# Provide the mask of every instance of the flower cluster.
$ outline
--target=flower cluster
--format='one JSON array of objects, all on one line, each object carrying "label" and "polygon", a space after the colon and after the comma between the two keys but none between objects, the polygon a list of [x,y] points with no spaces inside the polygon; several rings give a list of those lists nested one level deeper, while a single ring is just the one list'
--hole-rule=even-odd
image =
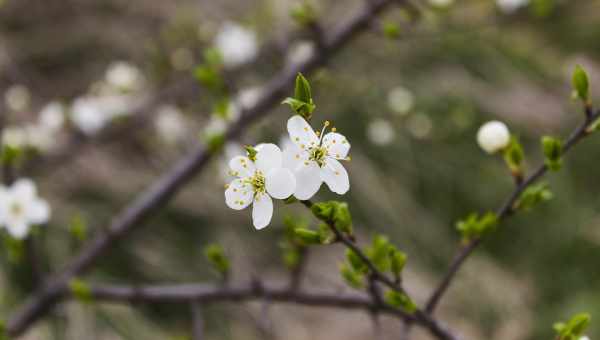
[{"label": "flower cluster", "polygon": [[252,217],[255,229],[262,229],[270,223],[273,212],[273,205],[272,198],[279,199],[286,199],[292,196],[299,200],[308,200],[317,193],[323,182],[334,192],[341,195],[346,193],[349,189],[349,180],[347,171],[339,160],[349,160],[348,153],[350,149],[350,145],[346,138],[333,128],[326,134],[330,124],[327,120],[320,131],[315,131],[301,115],[295,115],[287,121],[287,128],[289,135],[289,141],[283,144],[283,151],[275,144],[260,144],[254,147],[247,147],[247,156],[235,156],[229,163],[230,170],[229,174],[236,178],[226,187],[225,196],[226,204],[232,209],[241,210],[253,203]]},{"label": "flower cluster", "polygon": [[18,179],[10,187],[0,186],[0,226],[6,229],[11,236],[17,239],[24,239],[28,234],[31,226],[43,224],[49,220],[50,214],[50,207],[46,201],[38,197],[36,186],[30,179]]}]

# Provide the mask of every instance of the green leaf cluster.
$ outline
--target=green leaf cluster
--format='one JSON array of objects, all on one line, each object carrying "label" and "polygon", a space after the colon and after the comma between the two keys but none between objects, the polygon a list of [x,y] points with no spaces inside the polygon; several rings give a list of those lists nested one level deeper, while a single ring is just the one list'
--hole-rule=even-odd
[{"label": "green leaf cluster", "polygon": [[315,217],[342,232],[349,235],[353,234],[352,219],[347,203],[338,201],[327,201],[325,202],[320,202],[312,204],[311,210]]},{"label": "green leaf cluster", "polygon": [[562,322],[558,322],[553,325],[553,327],[557,334],[559,340],[579,340],[580,337],[584,335],[584,330],[588,327],[591,317],[588,313],[581,313],[574,316],[566,323]]},{"label": "green leaf cluster", "polygon": [[543,136],[541,140],[542,148],[543,152],[545,156],[545,163],[548,168],[553,171],[558,171],[562,166],[563,144],[561,140],[550,136]]},{"label": "green leaf cluster", "polygon": [[230,262],[226,255],[224,250],[222,246],[218,244],[210,244],[204,248],[204,253],[207,259],[213,268],[221,275],[226,276],[230,269]]},{"label": "green leaf cluster", "polygon": [[295,85],[294,97],[288,97],[281,103],[289,105],[294,112],[308,120],[312,117],[312,112],[315,110],[316,106],[313,101],[310,85],[308,81],[303,75],[299,73],[296,78]]},{"label": "green leaf cluster", "polygon": [[530,210],[537,205],[543,202],[551,200],[553,196],[552,192],[548,189],[548,185],[545,183],[541,183],[533,185],[526,188],[521,194],[515,205],[515,209],[526,211]]},{"label": "green leaf cluster", "polygon": [[498,219],[497,215],[493,212],[487,212],[481,216],[477,213],[472,213],[468,215],[465,219],[461,220],[456,223],[456,227],[459,232],[464,240],[470,240],[478,238],[494,230],[498,223]]}]

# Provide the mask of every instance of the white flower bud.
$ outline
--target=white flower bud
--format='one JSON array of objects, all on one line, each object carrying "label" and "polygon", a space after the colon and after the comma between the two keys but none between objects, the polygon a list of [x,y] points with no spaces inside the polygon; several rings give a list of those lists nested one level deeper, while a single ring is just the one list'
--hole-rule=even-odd
[{"label": "white flower bud", "polygon": [[496,0],[497,5],[502,12],[509,14],[528,4],[530,0]]},{"label": "white flower bud", "polygon": [[589,340],[591,339],[587,336],[582,336],[578,339],[581,340]]},{"label": "white flower bud", "polygon": [[258,45],[256,36],[254,32],[246,29],[239,25],[232,23],[225,23],[222,29],[217,35],[215,39],[215,46],[220,52],[223,58],[223,62],[226,67],[236,67],[246,63],[253,59],[258,54]]},{"label": "white flower bud", "polygon": [[479,130],[477,134],[477,141],[480,147],[485,151],[490,154],[494,153],[508,146],[510,142],[510,133],[507,127],[503,122],[497,121],[491,121],[482,125]]}]

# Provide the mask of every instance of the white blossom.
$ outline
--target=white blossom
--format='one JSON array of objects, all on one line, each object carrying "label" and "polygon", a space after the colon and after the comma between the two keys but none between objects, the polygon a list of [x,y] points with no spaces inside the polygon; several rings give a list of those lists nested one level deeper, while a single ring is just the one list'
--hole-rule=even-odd
[{"label": "white blossom", "polygon": [[46,223],[50,217],[50,207],[46,201],[38,197],[35,184],[30,179],[19,179],[10,187],[0,187],[0,225],[5,228],[12,237],[19,239],[25,238],[29,232],[31,226]]},{"label": "white blossom", "polygon": [[511,13],[528,4],[530,0],[496,0],[496,3],[500,10],[505,13]]},{"label": "white blossom", "polygon": [[255,33],[235,23],[228,22],[224,24],[221,30],[217,35],[215,39],[215,46],[220,52],[223,59],[223,62],[226,67],[235,67],[248,62],[254,58],[258,52],[258,48],[257,39]]},{"label": "white blossom", "polygon": [[173,106],[164,106],[159,108],[155,122],[155,127],[160,137],[168,143],[175,143],[185,138],[187,130],[187,126],[185,118],[179,109]]},{"label": "white blossom", "polygon": [[71,120],[80,131],[87,135],[92,135],[98,132],[108,124],[111,118],[108,114],[107,115],[93,98],[82,97],[75,100],[72,106],[71,113]]},{"label": "white blossom", "polygon": [[139,90],[142,86],[143,82],[143,76],[140,70],[135,66],[127,62],[121,61],[116,61],[108,66],[105,76],[105,80],[108,85],[113,87],[118,90],[131,91]]},{"label": "white blossom", "polygon": [[226,131],[227,125],[227,121],[221,117],[214,115],[213,115],[205,127],[203,131],[204,135],[208,137],[209,138],[215,136],[222,135]]},{"label": "white blossom", "polygon": [[42,108],[39,114],[39,123],[42,127],[54,132],[60,130],[64,123],[65,119],[64,108],[62,104],[58,102],[51,102]]},{"label": "white blossom", "polygon": [[414,104],[414,96],[411,91],[401,86],[399,86],[392,89],[388,94],[388,106],[390,110],[400,115],[404,115],[408,113],[413,108]]},{"label": "white blossom", "polygon": [[314,55],[315,51],[315,46],[313,42],[309,41],[301,41],[294,44],[290,49],[287,56],[287,62],[288,66],[291,66],[301,64],[305,62]]},{"label": "white blossom", "polygon": [[[262,87],[257,86],[244,89],[239,92],[233,105],[239,105],[241,108],[246,109],[250,108],[256,105],[261,98],[264,91]],[[229,109],[234,110],[238,108],[235,106]]]},{"label": "white blossom", "polygon": [[219,160],[219,168],[221,172],[224,183],[228,183],[232,181],[235,177],[230,174],[229,169],[229,160],[237,156],[242,156],[246,154],[245,150],[243,149],[242,145],[236,142],[227,142],[224,147],[223,153]]},{"label": "white blossom", "polygon": [[477,134],[477,141],[480,147],[486,152],[491,154],[501,150],[508,146],[510,139],[510,133],[508,128],[503,122],[497,121],[489,121],[481,126]]},{"label": "white blossom", "polygon": [[591,339],[587,336],[583,336],[579,337],[579,340],[589,340]]},{"label": "white blossom", "polygon": [[347,171],[338,160],[348,160],[348,153],[350,149],[350,144],[344,136],[338,133],[332,127],[332,132],[325,134],[325,130],[329,126],[329,122],[325,122],[325,125],[320,133],[316,133],[303,117],[296,115],[288,119],[287,128],[292,144],[284,151],[284,164],[294,172],[298,184],[294,193],[295,197],[300,200],[310,199],[319,189],[324,181],[331,191],[341,195],[346,193],[350,187]]},{"label": "white blossom", "polygon": [[231,159],[229,163],[231,175],[237,177],[227,187],[225,191],[226,204],[232,209],[241,210],[253,204],[252,216],[254,227],[259,230],[265,227],[270,223],[273,212],[273,205],[272,198],[281,199],[287,198],[293,194],[296,188],[296,180],[291,170],[282,167],[283,157],[281,150],[275,144],[262,144],[255,148],[256,154],[252,160],[245,156],[237,156]]},{"label": "white blossom", "polygon": [[7,89],[4,95],[6,104],[9,109],[13,111],[21,111],[25,110],[29,107],[31,99],[31,95],[29,89],[22,85],[14,85]]},{"label": "white blossom", "polygon": [[57,144],[56,132],[47,128],[47,127],[40,124],[27,124],[24,129],[26,134],[26,145],[30,147],[34,148],[40,151],[45,151],[53,149]]},{"label": "white blossom", "polygon": [[26,129],[22,127],[14,126],[9,126],[4,129],[2,133],[2,144],[7,145],[14,148],[20,148],[26,146],[28,143],[28,138]]},{"label": "white blossom", "polygon": [[384,119],[374,119],[368,124],[366,134],[369,140],[374,144],[382,146],[391,144],[395,137],[395,131],[390,122]]},{"label": "white blossom", "polygon": [[430,136],[433,127],[433,123],[430,117],[423,113],[418,113],[411,116],[406,122],[407,128],[410,134],[414,137],[418,139],[424,139]]},{"label": "white blossom", "polygon": [[430,3],[435,6],[440,7],[446,7],[451,5],[454,1],[455,0],[429,0]]}]

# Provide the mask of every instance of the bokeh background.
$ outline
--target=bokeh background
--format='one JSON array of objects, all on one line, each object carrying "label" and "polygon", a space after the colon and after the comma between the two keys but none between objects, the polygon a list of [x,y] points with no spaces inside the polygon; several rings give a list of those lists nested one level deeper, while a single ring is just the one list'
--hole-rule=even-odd
[{"label": "bokeh background", "polygon": [[[314,121],[331,120],[352,144],[350,170],[351,189],[347,196],[360,242],[367,242],[375,233],[384,233],[410,256],[404,281],[417,302],[422,304],[445,270],[460,240],[453,223],[470,212],[497,208],[513,188],[512,180],[500,157],[484,154],[474,139],[480,124],[491,119],[504,120],[524,144],[528,169],[542,161],[538,138],[545,134],[564,136],[583,118],[579,105],[570,99],[570,75],[575,64],[582,64],[590,74],[592,92],[597,98],[600,79],[600,1],[532,0],[528,1],[434,0],[416,2],[419,16],[391,8],[369,30],[309,77],[317,105]],[[289,13],[298,2],[283,0],[172,1],[110,0],[0,0],[0,92],[4,100],[5,140],[31,149],[16,172],[36,179],[41,194],[52,206],[52,222],[35,232],[35,241],[47,272],[59,268],[95,234],[105,228],[116,213],[202,139],[223,127],[215,113],[215,96],[193,78],[194,71],[224,29],[242,30],[241,36],[256,41],[256,57],[226,73],[234,104],[251,105],[262,85],[281,70],[309,55],[313,48]],[[600,319],[600,215],[598,210],[600,138],[591,137],[573,151],[562,171],[546,176],[555,198],[528,213],[515,216],[502,225],[464,266],[440,307],[439,318],[469,339],[551,339],[553,322],[585,310]],[[224,157],[220,157],[147,224],[115,246],[85,278],[93,282],[138,283],[219,282],[202,254],[205,244],[220,242],[232,260],[234,281],[248,281],[252,276],[275,281],[285,280],[287,273],[281,259],[282,218],[287,214],[310,217],[300,207],[277,204],[272,224],[260,233],[253,229],[249,211],[230,211],[223,202]],[[272,305],[265,323],[263,303],[229,304],[205,307],[207,339],[362,339],[374,337],[371,321],[366,313]],[[189,306],[94,304],[71,302],[60,305],[49,317],[37,324],[23,339],[188,339],[190,330]],[[4,236],[0,282],[0,318],[7,318],[31,291],[33,284],[26,264],[14,257],[15,248]],[[312,249],[304,285],[349,291],[338,275],[338,265],[344,258],[339,246]],[[282,105],[248,129],[238,145],[280,140],[290,111]],[[325,31],[361,9],[362,1],[327,1],[313,3]],[[401,327],[397,320],[382,320],[382,339],[397,338]],[[429,335],[415,329],[413,339],[428,339]],[[323,188],[317,199],[336,198]],[[600,334],[600,329],[594,321],[589,335]],[[226,145],[228,154],[236,152],[236,144]],[[68,119],[61,122],[56,112],[63,112]]]}]

